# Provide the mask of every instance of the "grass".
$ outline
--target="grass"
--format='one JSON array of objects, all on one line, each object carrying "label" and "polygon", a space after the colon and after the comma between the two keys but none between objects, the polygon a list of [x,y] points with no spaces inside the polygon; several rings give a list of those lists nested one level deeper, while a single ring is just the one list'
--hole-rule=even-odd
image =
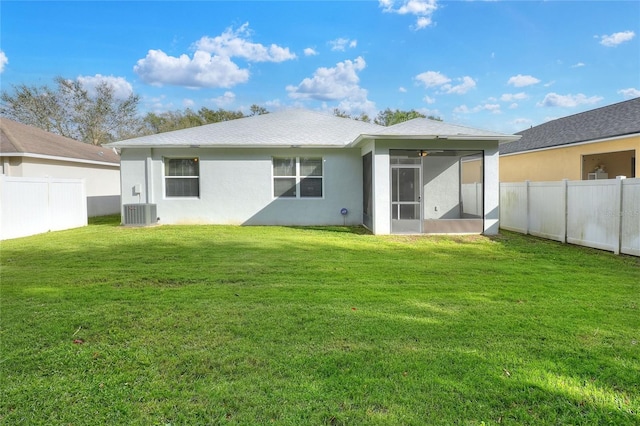
[{"label": "grass", "polygon": [[371,236],[359,228],[312,228],[181,226],[124,229],[113,217],[94,220],[88,227],[2,242],[1,252],[1,289],[0,423],[16,425],[59,424],[197,425],[202,424],[353,425],[640,424],[640,260],[509,233],[496,237],[435,237]]}]

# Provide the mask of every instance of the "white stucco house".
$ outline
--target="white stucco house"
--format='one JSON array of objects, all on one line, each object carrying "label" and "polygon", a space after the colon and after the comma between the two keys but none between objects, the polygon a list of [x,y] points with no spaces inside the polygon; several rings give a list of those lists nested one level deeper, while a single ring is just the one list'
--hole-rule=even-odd
[{"label": "white stucco house", "polygon": [[[499,217],[498,144],[516,140],[520,137],[460,126],[427,119],[417,119],[387,127],[305,110],[286,110],[278,112],[111,143],[106,146],[120,149],[123,215],[123,224],[137,205],[148,205],[160,224],[306,225],[364,225],[376,234],[407,233],[497,233]],[[483,159],[471,191],[462,180],[465,160]]]},{"label": "white stucco house", "polygon": [[31,178],[44,178],[83,179],[85,183],[85,190],[87,201],[87,213],[89,217],[118,213],[120,209],[120,156],[110,148],[91,145],[55,134],[5,118],[0,118],[0,174],[8,177]]}]

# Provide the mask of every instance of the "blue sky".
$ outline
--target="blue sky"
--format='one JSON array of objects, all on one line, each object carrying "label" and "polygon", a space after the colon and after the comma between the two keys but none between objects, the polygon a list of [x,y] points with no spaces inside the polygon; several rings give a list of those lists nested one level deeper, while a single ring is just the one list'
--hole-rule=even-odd
[{"label": "blue sky", "polygon": [[59,2],[1,1],[0,74],[2,89],[11,91],[12,85],[51,85],[55,76],[81,80],[89,90],[97,81],[108,79],[122,96],[133,92],[141,96],[140,113],[204,107],[247,111],[253,103],[274,111],[292,106],[331,111],[336,107],[355,115],[365,112],[373,117],[383,108],[414,109],[450,122],[510,133],[557,118],[640,96],[640,1],[449,1],[431,0],[293,1],[99,2],[89,1]]}]

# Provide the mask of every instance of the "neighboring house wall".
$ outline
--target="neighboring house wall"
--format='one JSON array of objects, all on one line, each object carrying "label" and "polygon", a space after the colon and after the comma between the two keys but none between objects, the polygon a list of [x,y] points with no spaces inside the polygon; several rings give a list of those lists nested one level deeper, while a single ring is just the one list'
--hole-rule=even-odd
[{"label": "neighboring house wall", "polygon": [[[279,149],[163,148],[149,149],[123,148],[121,166],[122,178],[122,204],[145,202],[156,204],[161,224],[179,224],[196,223],[262,225],[357,225],[362,223],[362,161],[359,149]],[[323,197],[300,199],[274,198],[273,193],[273,157],[323,157]],[[166,197],[165,192],[164,157],[171,158],[198,158],[200,197]],[[347,208],[349,213],[344,217],[341,213],[342,208]],[[140,187],[140,194],[135,193]]]},{"label": "neighboring house wall", "polygon": [[118,213],[120,209],[120,172],[117,164],[111,166],[96,164],[88,165],[84,163],[33,157],[24,156],[20,157],[6,157],[6,161],[3,160],[5,175],[16,177],[47,177],[67,179],[83,179],[86,187],[87,205],[87,213],[89,217]]},{"label": "neighboring house wall", "polygon": [[[500,158],[500,182],[543,181],[556,181],[564,179],[575,180],[587,180],[587,174],[600,164],[605,163],[605,170],[611,179],[621,175],[631,178],[632,174],[631,158],[635,157],[635,171],[636,177],[640,166],[640,136],[624,137],[597,142],[581,143],[537,150],[507,154],[503,154]],[[634,151],[633,157],[628,151]],[[625,152],[625,154],[614,154]]]}]

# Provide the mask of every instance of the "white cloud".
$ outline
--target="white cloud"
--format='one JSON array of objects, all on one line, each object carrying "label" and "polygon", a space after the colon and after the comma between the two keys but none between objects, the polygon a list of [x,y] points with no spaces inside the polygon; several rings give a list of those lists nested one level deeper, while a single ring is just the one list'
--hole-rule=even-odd
[{"label": "white cloud", "polygon": [[103,83],[107,84],[113,88],[114,97],[118,99],[125,99],[133,94],[133,89],[130,83],[126,81],[126,79],[122,77],[108,76],[104,76],[100,74],[96,74],[95,76],[78,76],[77,81],[81,83],[82,87],[87,91],[90,96],[95,96],[97,86]]},{"label": "white cloud", "polygon": [[236,57],[245,59],[251,62],[282,62],[288,60],[295,59],[296,55],[287,48],[272,44],[268,47],[261,44],[249,41],[251,34],[248,21],[235,31],[231,28],[226,29],[221,35],[214,37],[203,36],[201,39],[194,43],[195,50],[205,52],[227,58]]},{"label": "white cloud", "polygon": [[459,107],[454,108],[453,113],[465,114],[476,113],[483,111],[488,111],[495,114],[501,114],[501,108],[499,104],[493,104],[487,103],[485,104],[477,105],[476,107],[470,108],[465,105],[457,106]]},{"label": "white cloud", "polygon": [[203,51],[196,51],[191,59],[185,53],[179,57],[169,56],[160,50],[149,50],[146,57],[138,61],[133,70],[140,76],[142,80],[151,85],[162,86],[166,84],[196,88],[206,87],[213,88],[221,87],[226,88],[248,81],[250,72],[246,69],[241,69],[227,57],[215,56]]},{"label": "white cloud", "polygon": [[510,123],[512,124],[518,128],[522,129],[526,126],[530,127],[533,123],[531,119],[525,118],[516,118]]},{"label": "white cloud", "polygon": [[435,99],[428,96],[425,96],[422,100],[428,104],[433,104],[437,101]]},{"label": "white cloud", "polygon": [[561,95],[552,92],[546,95],[542,102],[538,103],[538,106],[551,107],[575,107],[581,105],[589,105],[597,103],[604,98],[597,96],[588,97],[583,94],[571,95],[573,94]]},{"label": "white cloud", "polygon": [[438,0],[379,0],[379,6],[387,13],[394,13],[402,15],[412,15],[416,16],[416,22],[412,29],[419,30],[425,28],[433,24],[432,16],[438,8]]},{"label": "white cloud", "polygon": [[224,94],[218,97],[210,99],[208,100],[211,102],[215,105],[220,108],[225,107],[232,104],[235,100],[236,99],[236,95],[232,92],[227,90]]},{"label": "white cloud", "polygon": [[584,67],[586,64],[582,62],[579,62],[571,66],[571,68],[575,68]]},{"label": "white cloud", "polygon": [[448,94],[465,94],[476,86],[476,82],[469,76],[465,76],[456,80],[462,82],[457,85],[446,84],[441,87],[441,91]]},{"label": "white cloud", "polygon": [[516,100],[523,100],[528,98],[527,94],[523,92],[519,92],[521,93],[509,94],[509,93],[501,95],[500,100],[503,102],[512,102]]},{"label": "white cloud", "polygon": [[294,99],[311,99],[327,101],[343,99],[352,96],[356,93],[364,90],[359,87],[359,81],[358,72],[363,70],[366,66],[366,62],[362,57],[358,57],[354,61],[348,60],[337,63],[335,67],[331,68],[320,67],[314,73],[313,77],[304,79],[298,86],[287,86],[286,90],[289,92],[289,96]]},{"label": "white cloud", "polygon": [[318,55],[318,53],[315,49],[311,48],[305,48],[304,51],[303,50],[305,56],[313,56]]},{"label": "white cloud", "polygon": [[440,72],[434,71],[428,71],[417,75],[414,80],[416,80],[427,88],[438,88],[438,93],[451,94],[464,94],[476,86],[476,82],[471,77],[467,76],[455,79],[461,83],[456,85],[450,84],[453,80]]},{"label": "white cloud", "polygon": [[432,24],[432,19],[429,17],[427,17],[422,16],[417,18],[416,23],[414,27],[417,30],[419,30],[427,27]]},{"label": "white cloud", "polygon": [[292,99],[301,100],[341,101],[337,107],[349,113],[360,112],[375,113],[375,104],[367,98],[369,92],[359,86],[359,80],[358,73],[366,67],[366,62],[361,56],[352,61],[348,60],[338,63],[332,68],[319,67],[310,78],[306,78],[297,86],[290,85],[285,88]]},{"label": "white cloud", "polygon": [[195,88],[228,88],[249,80],[249,69],[239,67],[231,58],[241,58],[248,62],[280,62],[296,58],[295,54],[291,53],[289,49],[273,44],[266,46],[250,41],[251,32],[247,22],[236,30],[229,28],[223,32],[220,36],[212,37],[205,36],[193,44],[194,53],[192,57],[182,53],[179,57],[169,56],[161,50],[149,50],[146,57],[137,61],[134,70],[141,78],[146,83],[157,86],[162,86],[167,84]]},{"label": "white cloud", "polygon": [[455,107],[453,110],[454,113],[459,113],[466,114],[471,112],[471,110],[465,105],[460,105],[462,106]]},{"label": "white cloud", "polygon": [[398,91],[402,93],[407,93],[407,89],[403,87],[399,87]]},{"label": "white cloud", "polygon": [[353,40],[345,38],[337,38],[339,39],[332,40],[327,43],[331,46],[331,51],[345,51],[347,47],[352,48],[358,47],[357,46],[357,40]]},{"label": "white cloud", "polygon": [[191,108],[191,107],[195,106],[195,101],[191,99],[185,98],[182,102],[183,107],[187,108]]},{"label": "white cloud", "polygon": [[433,71],[428,71],[417,75],[415,78],[417,80],[421,83],[427,88],[436,87],[444,85],[452,81],[445,75],[439,72]]},{"label": "white cloud", "polygon": [[0,50],[0,72],[1,74],[4,70],[5,65],[9,62],[7,57],[4,51]]},{"label": "white cloud", "polygon": [[278,110],[282,108],[283,106],[280,100],[281,99],[272,99],[274,100],[267,101],[265,102],[265,106],[270,110]]},{"label": "white cloud", "polygon": [[519,105],[517,104],[519,103],[515,103],[515,102],[509,105],[509,109],[517,109]]},{"label": "white cloud", "polygon": [[625,89],[620,89],[617,93],[622,95],[624,97],[629,99],[637,97],[640,97],[640,90],[639,90],[635,88],[629,88]]},{"label": "white cloud", "polygon": [[536,84],[540,82],[540,80],[530,75],[523,75],[519,74],[511,77],[506,84],[511,85],[517,87],[523,87]]},{"label": "white cloud", "polygon": [[600,44],[609,47],[614,47],[624,42],[632,40],[635,36],[635,31],[626,31],[614,33],[610,35],[606,35],[600,36]]},{"label": "white cloud", "polygon": [[165,112],[174,108],[174,104],[171,102],[165,103],[167,99],[165,95],[161,95],[161,96],[149,98],[144,98],[144,104],[148,106],[145,108],[155,113],[160,113]]}]

